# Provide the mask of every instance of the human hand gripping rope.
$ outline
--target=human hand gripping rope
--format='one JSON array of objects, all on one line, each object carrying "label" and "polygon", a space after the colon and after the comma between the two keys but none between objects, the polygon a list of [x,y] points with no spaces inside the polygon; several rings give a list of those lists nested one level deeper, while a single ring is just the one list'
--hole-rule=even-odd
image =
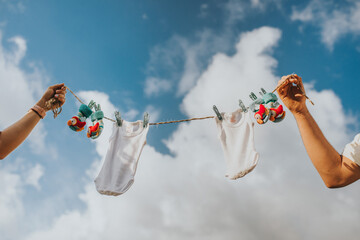
[{"label": "human hand gripping rope", "polygon": [[[290,82],[290,80],[298,76],[294,74],[290,74],[284,82],[276,87],[271,93],[267,93],[263,88],[260,93],[261,98],[258,98],[254,93],[250,93],[250,97],[253,101],[247,109],[240,99],[239,104],[245,113],[249,109],[255,113],[254,116],[256,120],[259,124],[264,124],[269,120],[276,123],[282,121],[286,115],[281,104],[279,104],[277,96],[273,93],[281,87],[288,84],[295,84]],[[102,119],[106,119],[113,122],[120,124],[119,122],[120,116],[116,117],[116,120],[106,117],[101,110],[101,106],[92,101],[87,105],[72,91],[69,87],[65,86],[68,91],[82,104],[79,109],[79,113],[68,121],[68,124],[71,129],[75,131],[82,131],[86,123],[86,119],[90,117],[94,125],[88,128],[87,135],[89,138],[96,139],[101,133],[104,126]],[[214,106],[214,110],[217,116],[210,116],[178,120],[153,123],[148,123],[148,125],[158,125],[184,122],[208,119],[217,117],[222,120],[221,114],[220,114],[215,105]],[[52,110],[55,119],[61,112],[62,108],[58,100],[53,98],[46,102],[46,107]],[[296,86],[311,104],[315,105],[299,86]],[[91,111],[95,105],[95,112]]]}]

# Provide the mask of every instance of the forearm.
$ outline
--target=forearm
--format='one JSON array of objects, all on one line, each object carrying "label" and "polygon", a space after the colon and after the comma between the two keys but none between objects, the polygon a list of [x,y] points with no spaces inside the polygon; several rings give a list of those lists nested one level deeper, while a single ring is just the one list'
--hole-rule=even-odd
[{"label": "forearm", "polygon": [[342,169],[342,157],[333,147],[327,140],[320,129],[318,125],[308,111],[304,111],[303,113],[295,113],[294,116],[296,120],[304,145],[309,156],[313,164],[319,173],[322,178],[324,182],[327,186],[331,186],[340,184],[343,180],[342,179],[343,174]]},{"label": "forearm", "polygon": [[9,127],[4,130],[0,133],[0,159],[3,159],[22,143],[27,137],[40,120],[40,117],[33,111],[29,111],[27,114],[18,121]]}]

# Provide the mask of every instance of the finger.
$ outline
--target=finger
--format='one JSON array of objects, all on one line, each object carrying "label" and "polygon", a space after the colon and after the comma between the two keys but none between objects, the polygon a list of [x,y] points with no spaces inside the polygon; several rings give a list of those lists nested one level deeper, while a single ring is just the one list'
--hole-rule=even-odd
[{"label": "finger", "polygon": [[289,81],[286,75],[285,77],[281,77],[283,78],[278,82],[277,90],[279,91],[280,89],[280,93],[284,91],[285,89],[289,88]]},{"label": "finger", "polygon": [[58,94],[66,94],[66,90],[56,90],[55,93]]},{"label": "finger", "polygon": [[278,81],[278,85],[280,85],[286,81],[288,79],[289,75],[285,75],[287,76],[282,76],[280,80]]},{"label": "finger", "polygon": [[62,101],[66,99],[64,98],[66,98],[64,94],[60,94],[55,97],[57,99],[55,100]]},{"label": "finger", "polygon": [[281,79],[280,81],[279,79],[278,86],[284,85],[287,85],[289,81],[290,80],[291,80],[293,75],[285,75],[287,76],[283,76]]},{"label": "finger", "polygon": [[304,95],[305,93],[305,89],[303,84],[302,79],[301,77],[296,75],[297,83],[296,82],[297,87],[301,90],[299,91],[302,91]]},{"label": "finger", "polygon": [[65,98],[65,94],[55,94],[55,96],[54,97],[58,99],[61,98]]},{"label": "finger", "polygon": [[49,88],[54,90],[57,89],[64,87],[64,83],[60,83],[62,84],[57,84],[49,87]]},{"label": "finger", "polygon": [[63,105],[65,103],[66,99],[67,98],[60,98],[58,99],[60,103],[60,105]]}]

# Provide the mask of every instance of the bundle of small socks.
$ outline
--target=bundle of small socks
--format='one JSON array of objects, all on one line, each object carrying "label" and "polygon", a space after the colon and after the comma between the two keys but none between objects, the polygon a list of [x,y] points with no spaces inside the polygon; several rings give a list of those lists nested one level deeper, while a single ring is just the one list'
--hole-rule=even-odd
[{"label": "bundle of small socks", "polygon": [[[86,119],[90,117],[93,125],[88,127],[87,136],[89,138],[94,139],[98,138],[101,134],[104,127],[103,119],[104,117],[103,111],[101,111],[101,106],[93,101],[89,101],[91,102],[87,105],[83,104],[79,107],[79,111],[77,115],[72,117],[67,123],[70,128],[74,131],[78,132],[83,130],[86,124]],[[95,111],[93,113],[92,109],[94,107]]]},{"label": "bundle of small socks", "polygon": [[269,120],[276,123],[281,122],[285,117],[285,112],[283,109],[283,105],[279,104],[277,96],[273,93],[267,93],[263,88],[261,93],[260,91],[261,98],[257,98],[257,96],[253,93],[251,93],[250,98],[254,101],[250,104],[249,108],[255,113],[254,116],[258,124],[264,124]]}]

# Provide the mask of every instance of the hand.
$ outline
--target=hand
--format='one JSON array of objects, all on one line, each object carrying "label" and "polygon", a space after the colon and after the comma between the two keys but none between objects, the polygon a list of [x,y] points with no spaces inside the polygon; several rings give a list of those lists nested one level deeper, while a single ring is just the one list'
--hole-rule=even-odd
[{"label": "hand", "polygon": [[284,75],[278,83],[277,93],[287,108],[294,114],[298,114],[298,113],[302,114],[306,112],[307,112],[306,102],[305,91],[302,81],[302,78],[295,74],[292,75],[285,76]]},{"label": "hand", "polygon": [[59,106],[62,106],[65,102],[66,88],[63,82],[62,84],[58,84],[48,87],[44,94],[37,104],[37,105],[41,107],[47,111],[51,109],[46,108],[46,102],[53,98],[58,101]]}]

